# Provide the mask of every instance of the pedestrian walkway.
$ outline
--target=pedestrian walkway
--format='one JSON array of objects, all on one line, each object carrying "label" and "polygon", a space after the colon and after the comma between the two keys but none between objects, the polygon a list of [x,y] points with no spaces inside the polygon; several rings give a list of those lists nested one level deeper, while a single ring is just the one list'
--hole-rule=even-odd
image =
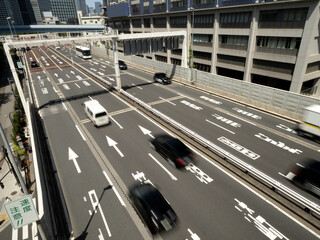
[{"label": "pedestrian walkway", "polygon": [[[1,166],[0,175],[0,224],[0,232],[7,226],[10,224],[4,208],[4,203],[6,202],[6,198],[13,200],[17,199],[23,196],[23,193],[15,177],[7,159],[5,159],[2,151],[2,147],[4,144],[3,140],[0,136],[0,168]],[[0,122],[7,138],[8,142],[12,145],[13,141],[11,140],[12,128],[12,124],[10,119],[10,115],[14,110],[14,98],[12,90],[7,78],[12,78],[11,73],[8,67],[8,72],[2,73],[0,79]]]}]

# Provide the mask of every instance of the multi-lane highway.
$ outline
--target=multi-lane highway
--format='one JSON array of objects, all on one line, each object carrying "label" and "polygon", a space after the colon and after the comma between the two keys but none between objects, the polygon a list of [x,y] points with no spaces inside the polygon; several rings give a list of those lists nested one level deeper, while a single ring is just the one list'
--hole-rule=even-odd
[{"label": "multi-lane highway", "polygon": [[[155,239],[319,239],[319,231],[287,211],[271,200],[247,186],[240,180],[216,164],[214,160],[198,155],[197,163],[182,170],[172,168],[159,154],[150,148],[149,142],[156,134],[166,132],[166,130],[79,71],[65,61],[50,48],[33,48],[26,53],[29,60],[35,59],[40,63],[39,67],[30,68],[32,76],[31,86],[40,115],[43,119],[49,146],[55,163],[70,217],[74,238],[85,239],[147,239],[151,237],[127,199],[127,189],[136,182],[149,181],[159,189],[177,213],[179,220],[175,230],[157,235]],[[316,204],[320,204],[318,198],[296,187],[286,177],[292,167],[307,158],[319,159],[320,145],[297,136],[293,130],[295,123],[217,96],[175,83],[165,86],[153,83],[152,75],[130,67],[127,71],[120,71],[123,89],[184,126],[212,142],[226,151],[270,176]],[[73,49],[63,47],[58,51],[105,80],[115,83],[114,69],[111,61],[98,52],[92,52],[92,60],[85,60],[75,57]],[[82,103],[89,99],[97,99],[107,110],[111,118],[111,125],[95,128],[84,113]]]}]

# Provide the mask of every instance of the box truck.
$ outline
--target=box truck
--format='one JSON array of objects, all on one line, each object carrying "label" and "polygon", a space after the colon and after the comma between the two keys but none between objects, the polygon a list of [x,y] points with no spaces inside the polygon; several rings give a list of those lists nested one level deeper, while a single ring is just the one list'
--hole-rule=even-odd
[{"label": "box truck", "polygon": [[305,108],[303,114],[302,119],[298,126],[296,130],[299,136],[300,135],[310,137],[317,141],[318,142],[320,142],[320,105],[312,105],[310,106]]}]

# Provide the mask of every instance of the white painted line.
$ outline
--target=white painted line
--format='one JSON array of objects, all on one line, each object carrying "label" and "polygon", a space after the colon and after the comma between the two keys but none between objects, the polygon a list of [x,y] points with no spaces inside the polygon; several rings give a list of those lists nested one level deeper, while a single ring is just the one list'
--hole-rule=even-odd
[{"label": "white painted line", "polygon": [[161,164],[153,155],[149,153],[148,155],[162,168],[164,169],[171,178],[172,180],[176,181],[177,179],[174,175]]},{"label": "white painted line", "polygon": [[54,92],[58,93],[58,90],[55,89],[55,87],[53,87]]},{"label": "white painted line", "polygon": [[81,170],[76,159],[78,158],[78,156],[69,146],[68,151],[68,159],[69,161],[72,160],[78,173],[81,173]]},{"label": "white painted line", "polygon": [[[38,230],[36,221],[32,223],[31,227],[32,239],[34,240],[38,240]],[[36,202],[37,200],[36,198],[32,198],[34,205],[35,206],[37,206]]]},{"label": "white painted line", "polygon": [[90,96],[87,96],[92,100],[94,99]]},{"label": "white painted line", "polygon": [[83,198],[85,203],[86,201],[87,203],[87,200],[85,196]]},{"label": "white painted line", "polygon": [[176,106],[176,104],[169,101],[161,97],[158,97],[161,99],[175,106]]},{"label": "white painted line", "polygon": [[110,117],[112,120],[114,122],[118,125],[120,129],[124,129],[123,128],[114,118],[110,116]]},{"label": "white painted line", "polygon": [[240,117],[231,113],[226,112],[224,113],[233,117],[243,121],[255,126],[256,126],[256,124],[247,120]]},{"label": "white painted line", "polygon": [[12,228],[12,240],[17,240],[18,238],[18,229],[16,229]]},{"label": "white painted line", "polygon": [[104,240],[104,237],[102,233],[100,228],[98,229],[99,231],[98,240]]},{"label": "white painted line", "polygon": [[193,101],[197,101],[195,99],[180,93],[177,94]]},{"label": "white painted line", "polygon": [[220,128],[225,130],[226,131],[231,132],[229,133],[235,134],[235,133],[219,125],[212,122],[207,119],[206,120],[206,121]]},{"label": "white painted line", "polygon": [[65,110],[68,110],[65,104],[66,103],[62,103],[63,107],[64,105]]},{"label": "white painted line", "polygon": [[76,82],[75,85],[79,88],[81,88]]},{"label": "white painted line", "polygon": [[88,211],[90,216],[92,216],[92,211],[90,210]]},{"label": "white painted line", "polygon": [[22,232],[22,239],[25,240],[23,239],[28,239],[29,238],[29,234],[28,227],[30,225],[25,225],[24,227],[23,225]]},{"label": "white painted line", "polygon": [[85,137],[84,136],[77,125],[75,125],[83,140],[86,141]]},{"label": "white painted line", "polygon": [[143,90],[142,89],[142,88],[138,86],[136,86],[136,85],[132,83],[133,86],[138,88],[139,89]]},{"label": "white painted line", "polygon": [[112,139],[110,137],[106,136],[107,141],[109,146],[111,147],[115,147],[114,148],[118,153],[121,157],[125,157],[124,156],[121,151],[120,151],[116,145],[119,144]]},{"label": "white painted line", "polygon": [[[89,194],[90,199],[94,210],[98,208],[100,212],[105,226],[108,233],[109,237],[111,237],[111,233],[107,223],[105,217],[101,208],[101,206],[95,192],[95,190],[92,190],[88,192]],[[92,195],[94,195],[95,199],[96,200],[93,200]]]},{"label": "white painted line", "polygon": [[122,206],[123,205],[125,208],[126,206],[124,202],[118,192],[114,186],[112,182],[105,171],[103,171],[103,173],[110,185],[118,198]]},{"label": "white painted line", "polygon": [[67,73],[66,75],[70,80],[70,77]]}]

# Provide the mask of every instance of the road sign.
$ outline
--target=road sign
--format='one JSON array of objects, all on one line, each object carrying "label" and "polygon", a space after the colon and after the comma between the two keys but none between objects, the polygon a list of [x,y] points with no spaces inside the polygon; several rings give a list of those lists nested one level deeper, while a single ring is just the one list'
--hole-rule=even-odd
[{"label": "road sign", "polygon": [[32,200],[31,195],[26,195],[21,198],[4,204],[5,209],[9,219],[14,229],[17,229],[38,220],[38,214]]}]

